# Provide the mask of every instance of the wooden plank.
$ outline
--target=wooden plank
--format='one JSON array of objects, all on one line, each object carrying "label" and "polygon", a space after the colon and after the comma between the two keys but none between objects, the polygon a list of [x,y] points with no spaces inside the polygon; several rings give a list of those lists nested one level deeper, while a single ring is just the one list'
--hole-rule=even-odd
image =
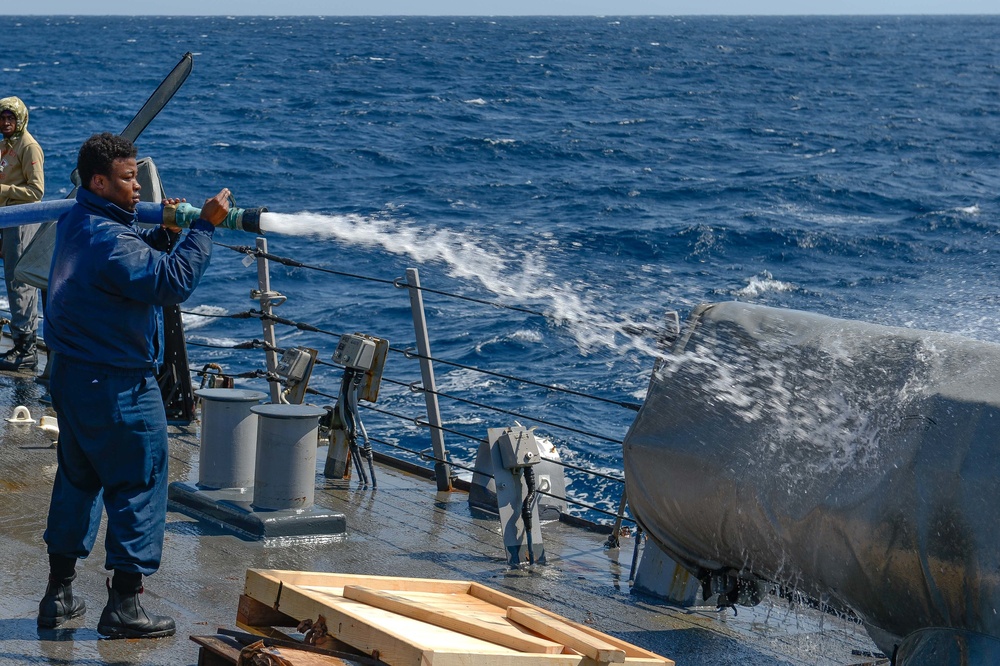
[{"label": "wooden plank", "polygon": [[419,604],[389,592],[371,589],[356,585],[348,585],[343,588],[343,598],[355,600],[381,609],[475,637],[522,652],[550,654],[560,654],[564,648],[562,644],[542,638],[537,638],[508,623],[504,617],[498,617],[499,622],[492,622],[469,615],[461,616],[450,611]]},{"label": "wooden plank", "polygon": [[624,663],[626,656],[624,650],[578,629],[537,609],[512,606],[507,609],[508,618],[535,631],[544,636],[563,643],[568,647],[590,658],[602,663]]},{"label": "wooden plank", "polygon": [[297,626],[299,621],[253,598],[244,594],[240,596],[237,614],[237,622],[252,626],[270,626],[293,627]]},{"label": "wooden plank", "polygon": [[293,637],[275,628],[264,626],[248,625],[237,621],[236,626],[241,629],[257,636],[282,640],[295,641]]},{"label": "wooden plank", "polygon": [[526,606],[536,608],[537,607],[511,595],[506,594],[477,582],[470,582],[468,594],[471,596],[503,609],[513,606]]},{"label": "wooden plank", "polygon": [[517,598],[476,582],[471,582],[469,591],[470,595],[505,609],[512,606],[532,608],[561,621],[581,631],[624,650],[628,658],[639,658],[653,660],[658,663],[673,663],[657,654],[583,624],[573,622],[555,613]]},{"label": "wooden plank", "polygon": [[425,604],[440,610],[447,610],[458,613],[498,614],[505,617],[505,607],[499,607],[467,594],[444,594],[438,593],[416,592],[409,590],[390,592],[417,604]]},{"label": "wooden plank", "polygon": [[358,584],[374,589],[402,591],[416,591],[461,594],[469,592],[470,582],[464,581],[344,574],[338,573],[247,569],[247,581],[251,581],[251,572],[253,572],[253,578],[269,580],[274,584],[280,583],[302,587],[342,588],[345,584]]},{"label": "wooden plank", "polygon": [[262,637],[256,634],[221,628],[218,631],[218,637],[231,641],[233,645],[238,645],[240,649],[259,641],[269,647],[279,647],[288,648],[336,657],[353,666],[385,666],[384,663],[358,653],[354,649],[342,650],[329,646],[330,636],[326,635],[315,645],[298,640],[275,637]]},{"label": "wooden plank", "polygon": [[280,602],[280,594],[283,584],[279,577],[263,572],[248,570],[243,594],[275,610],[279,610]]},{"label": "wooden plank", "polygon": [[234,639],[222,636],[216,635],[212,636],[190,636],[191,640],[201,646],[199,650],[198,666],[222,666],[233,665],[237,663],[242,645]]},{"label": "wooden plank", "polygon": [[349,666],[349,662],[336,657],[284,646],[266,646],[260,642],[249,646],[244,647],[240,653],[240,660],[237,664],[252,664],[254,656],[273,656],[284,661],[278,663],[287,663],[293,666]]}]

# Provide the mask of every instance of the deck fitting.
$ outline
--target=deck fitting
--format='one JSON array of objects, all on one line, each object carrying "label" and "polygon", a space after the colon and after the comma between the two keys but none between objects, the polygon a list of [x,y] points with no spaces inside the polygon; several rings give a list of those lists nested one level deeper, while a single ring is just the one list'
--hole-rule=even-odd
[{"label": "deck fitting", "polygon": [[252,492],[245,492],[241,489],[202,489],[193,484],[182,482],[172,482],[168,489],[169,508],[199,518],[205,518],[256,539],[278,537],[339,535],[346,533],[346,518],[344,514],[312,505],[306,508],[273,510],[256,508],[251,505]]}]

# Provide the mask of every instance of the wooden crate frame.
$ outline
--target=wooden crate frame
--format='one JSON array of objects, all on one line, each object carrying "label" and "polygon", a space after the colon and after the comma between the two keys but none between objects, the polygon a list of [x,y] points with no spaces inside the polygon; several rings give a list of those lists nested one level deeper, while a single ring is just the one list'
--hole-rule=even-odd
[{"label": "wooden crate frame", "polygon": [[[392,666],[593,666],[603,663],[623,663],[629,666],[673,666],[673,661],[475,582],[296,571],[248,569],[244,596],[275,611],[274,620],[286,616],[298,621],[324,616],[331,636],[367,655],[374,656]],[[239,613],[236,624],[247,631],[260,631],[261,614]],[[257,605],[240,603],[241,608]]]}]

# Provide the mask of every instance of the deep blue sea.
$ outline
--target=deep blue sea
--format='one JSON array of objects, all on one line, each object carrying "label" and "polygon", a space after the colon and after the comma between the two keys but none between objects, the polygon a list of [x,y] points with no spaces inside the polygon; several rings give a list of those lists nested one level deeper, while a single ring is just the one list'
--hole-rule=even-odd
[{"label": "deep blue sea", "polygon": [[[30,129],[46,151],[47,199],[66,197],[78,147],[94,131],[120,132],[185,51],[195,53],[193,75],[137,141],[141,155],[153,156],[168,192],[197,204],[227,185],[241,206],[268,206],[283,222],[267,234],[269,251],[311,265],[391,281],[416,266],[424,286],[530,310],[503,310],[425,293],[433,356],[620,401],[641,402],[657,350],[652,336],[634,332],[662,326],[667,310],[686,314],[700,302],[734,299],[892,325],[923,328],[1000,342],[1000,163],[1000,17],[881,17],[361,18],[5,17],[0,94],[21,96],[31,109]],[[599,434],[606,440],[539,425],[569,462],[621,475],[621,440],[635,412],[453,366],[437,365],[439,390]],[[289,297],[277,314],[330,331],[369,333],[404,349],[414,343],[406,293],[389,285],[274,265],[271,286]],[[262,335],[257,321],[186,316],[192,367],[216,361],[233,373],[263,367],[262,353],[224,349]],[[258,305],[248,297],[257,276],[238,253],[218,247],[208,276],[184,309],[205,314],[237,313]],[[426,428],[368,410],[362,414],[371,437],[417,450],[429,447]],[[514,419],[443,399],[441,410],[448,429],[479,437]],[[571,493],[584,500],[616,508],[620,485],[571,472]],[[398,385],[385,384],[378,408],[418,417],[423,400]],[[307,345],[329,360],[338,338],[279,327],[279,346]],[[390,354],[385,376],[408,382],[418,378],[415,362]],[[445,437],[456,460],[473,461],[475,440],[448,432]],[[313,387],[335,394],[340,377],[325,367]],[[229,230],[216,236],[224,244],[253,244],[253,236]]]}]

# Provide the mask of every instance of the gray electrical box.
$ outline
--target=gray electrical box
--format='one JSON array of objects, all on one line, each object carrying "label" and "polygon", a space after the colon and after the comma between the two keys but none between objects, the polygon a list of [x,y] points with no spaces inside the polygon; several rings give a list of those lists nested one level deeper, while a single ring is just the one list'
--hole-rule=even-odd
[{"label": "gray electrical box", "polygon": [[375,359],[376,341],[371,337],[358,334],[346,334],[341,336],[339,343],[331,359],[336,363],[351,369],[362,370],[366,371],[371,370]]},{"label": "gray electrical box", "polygon": [[538,464],[541,460],[540,452],[533,433],[528,429],[521,427],[507,429],[498,439],[497,443],[504,468],[512,470]]},{"label": "gray electrical box", "polygon": [[304,398],[308,383],[318,355],[318,351],[305,347],[296,347],[285,350],[275,368],[274,373],[283,379],[286,387],[282,395],[282,401],[291,404],[301,404]]},{"label": "gray electrical box", "polygon": [[283,353],[281,358],[275,369],[275,373],[294,383],[303,381],[310,373],[313,357],[307,349],[299,347],[288,349]]}]

